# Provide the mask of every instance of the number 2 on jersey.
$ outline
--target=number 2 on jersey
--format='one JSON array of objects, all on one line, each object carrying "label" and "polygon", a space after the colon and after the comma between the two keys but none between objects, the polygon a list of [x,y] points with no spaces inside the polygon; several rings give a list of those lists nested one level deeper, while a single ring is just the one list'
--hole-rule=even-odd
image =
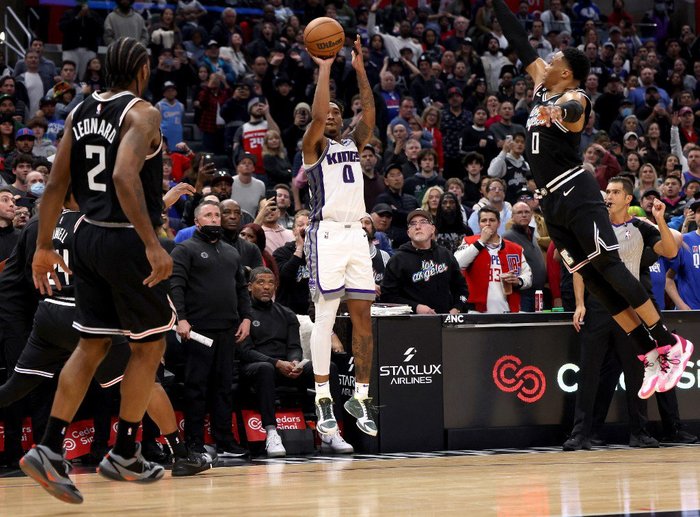
[{"label": "number 2 on jersey", "polygon": [[344,184],[345,183],[354,183],[354,180],[355,181],[353,172],[352,167],[349,163],[343,167],[343,173],[342,175]]},{"label": "number 2 on jersey", "polygon": [[539,150],[540,144],[540,136],[539,132],[533,132],[532,134],[531,149],[531,153],[534,154],[539,154],[540,148]]},{"label": "number 2 on jersey", "polygon": [[106,161],[105,148],[101,146],[91,145],[85,145],[86,157],[89,160],[96,156],[98,159],[98,164],[87,172],[88,186],[90,190],[97,191],[106,192],[106,184],[98,182],[96,178],[100,173],[104,171],[106,167],[105,163]]}]

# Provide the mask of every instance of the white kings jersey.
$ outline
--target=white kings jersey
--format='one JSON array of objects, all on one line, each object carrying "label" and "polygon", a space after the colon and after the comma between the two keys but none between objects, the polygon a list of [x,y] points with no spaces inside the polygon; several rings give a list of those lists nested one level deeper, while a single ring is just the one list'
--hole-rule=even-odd
[{"label": "white kings jersey", "polygon": [[327,138],[327,147],[322,153],[318,161],[313,164],[307,164],[304,158],[304,167],[308,180],[310,195],[310,222],[325,220],[339,222],[359,222],[366,212],[364,200],[364,183],[362,170],[360,166],[360,154],[354,141],[350,139],[345,139],[339,142]]}]

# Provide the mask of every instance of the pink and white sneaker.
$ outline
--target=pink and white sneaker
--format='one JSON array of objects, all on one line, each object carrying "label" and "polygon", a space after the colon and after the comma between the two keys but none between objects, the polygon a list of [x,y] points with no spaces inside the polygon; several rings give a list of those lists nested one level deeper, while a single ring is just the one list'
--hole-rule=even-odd
[{"label": "pink and white sneaker", "polygon": [[671,390],[676,386],[680,379],[694,350],[693,343],[678,335],[673,334],[676,339],[676,343],[672,346],[663,347],[666,351],[664,354],[659,347],[659,365],[661,372],[656,387],[656,391],[661,392],[665,392]]},{"label": "pink and white sneaker", "polygon": [[639,398],[643,399],[647,399],[653,395],[657,388],[657,383],[659,382],[661,373],[659,361],[658,362],[659,354],[658,350],[656,348],[647,353],[638,356],[639,360],[643,362],[644,366],[644,376],[642,384],[638,394]]}]

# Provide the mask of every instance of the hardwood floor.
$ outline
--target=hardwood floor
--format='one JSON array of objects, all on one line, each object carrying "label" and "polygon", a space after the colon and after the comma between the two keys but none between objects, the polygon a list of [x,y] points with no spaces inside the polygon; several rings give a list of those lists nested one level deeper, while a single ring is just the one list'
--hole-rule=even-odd
[{"label": "hardwood floor", "polygon": [[244,466],[220,467],[191,478],[171,478],[169,472],[162,481],[148,485],[110,482],[93,473],[78,474],[73,477],[85,498],[84,504],[76,506],[58,502],[25,477],[0,478],[0,516],[83,515],[176,516],[183,515],[319,515],[324,516],[347,515],[579,515],[641,513],[684,511],[691,516],[699,511],[700,446],[680,446],[659,449],[637,450],[622,447],[567,454],[552,448],[523,451],[454,451],[442,454],[386,455],[376,457],[316,458],[257,461]]}]

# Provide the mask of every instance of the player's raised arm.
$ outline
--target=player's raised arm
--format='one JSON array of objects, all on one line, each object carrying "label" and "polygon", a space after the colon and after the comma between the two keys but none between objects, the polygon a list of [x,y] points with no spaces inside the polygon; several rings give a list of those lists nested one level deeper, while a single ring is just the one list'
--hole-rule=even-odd
[{"label": "player's raised arm", "polygon": [[54,266],[59,265],[64,271],[71,273],[60,255],[55,252],[53,244],[53,234],[70,182],[70,163],[72,143],[72,116],[69,115],[66,120],[63,139],[59,145],[52,169],[40,206],[39,228],[35,252],[32,265],[32,274],[35,287],[43,294],[53,295],[47,274],[51,275],[56,286],[60,291],[61,285]]},{"label": "player's raised arm", "polygon": [[310,57],[319,67],[318,80],[314,96],[311,113],[311,121],[303,137],[302,144],[302,150],[306,161],[310,163],[318,159],[325,145],[325,138],[324,134],[326,122],[330,108],[330,73],[335,57],[325,59],[317,57],[309,53]]},{"label": "player's raised arm", "polygon": [[352,65],[356,72],[360,95],[360,99],[362,107],[362,116],[352,136],[358,149],[362,150],[366,144],[370,142],[375,126],[376,114],[373,93],[367,77],[365,66],[363,60],[361,41],[359,34],[354,45],[353,52]]},{"label": "player's raised arm", "polygon": [[504,0],[493,0],[493,5],[496,16],[504,32],[507,36],[508,40],[515,49],[522,63],[524,68],[533,79],[535,85],[540,84],[544,78],[545,68],[545,63],[543,59],[539,58],[537,53],[531,45],[526,31],[506,4]]},{"label": "player's raised arm", "polygon": [[157,109],[144,103],[137,103],[127,114],[122,130],[121,142],[116,159],[113,175],[113,181],[119,202],[124,212],[145,245],[147,257],[152,268],[151,274],[143,282],[150,287],[169,277],[172,271],[172,260],[160,245],[149,217],[140,175],[146,158],[160,139],[160,114]]}]

